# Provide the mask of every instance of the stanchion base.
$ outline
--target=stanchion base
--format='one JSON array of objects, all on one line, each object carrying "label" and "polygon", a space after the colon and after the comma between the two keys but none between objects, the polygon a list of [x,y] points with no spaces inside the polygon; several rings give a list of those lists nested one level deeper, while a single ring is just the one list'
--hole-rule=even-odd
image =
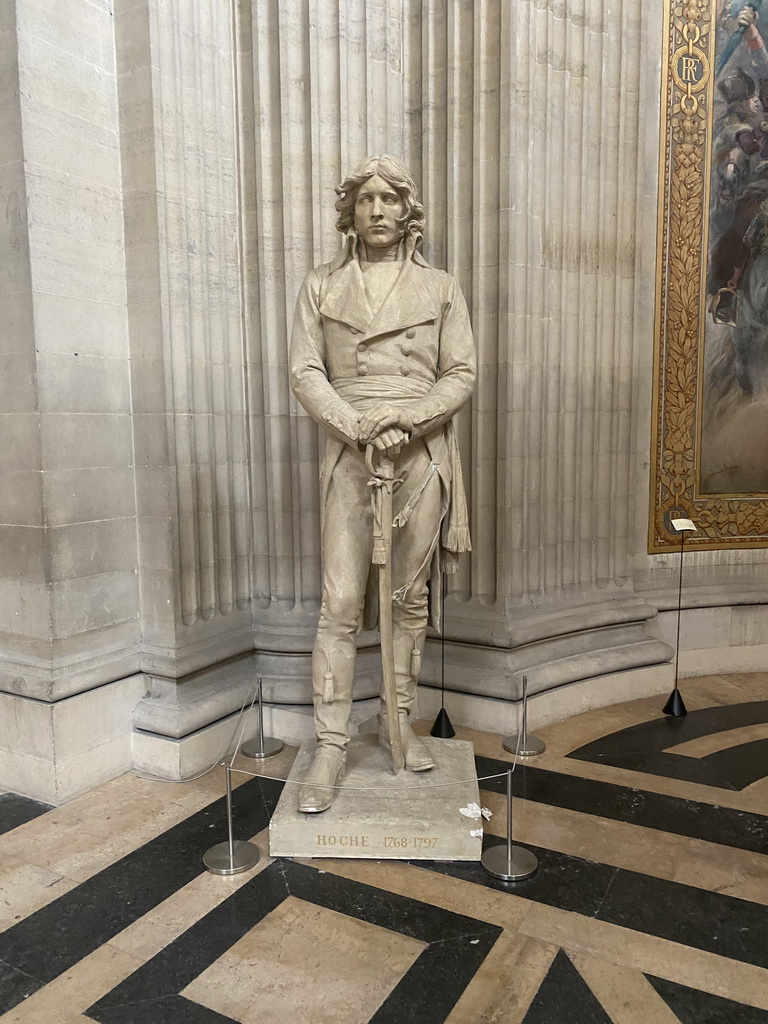
[{"label": "stanchion base", "polygon": [[687,715],[687,709],[679,690],[676,686],[670,696],[663,709],[663,713],[675,717],[683,717]]},{"label": "stanchion base", "polygon": [[430,731],[430,735],[437,738],[450,739],[456,735],[455,730],[444,707],[443,706],[438,714],[434,723]]},{"label": "stanchion base", "polygon": [[263,739],[263,746],[260,746],[257,738],[248,741],[240,746],[240,752],[245,756],[256,759],[264,759],[275,755],[283,749],[283,743],[278,739],[265,736]]},{"label": "stanchion base", "polygon": [[539,863],[538,859],[532,851],[516,844],[512,844],[512,860],[507,859],[507,844],[503,843],[489,848],[482,854],[481,863],[485,870],[494,877],[506,881],[519,881],[529,878],[537,871]]},{"label": "stanchion base", "polygon": [[232,875],[244,872],[252,868],[258,863],[260,855],[258,850],[251,842],[240,840],[235,840],[233,846],[233,857],[230,861],[229,842],[219,843],[208,849],[203,856],[204,863],[209,872],[219,875]]},{"label": "stanchion base", "polygon": [[523,744],[522,740],[518,751],[518,738],[516,735],[504,738],[503,743],[504,749],[512,753],[524,757],[534,756],[543,753],[546,748],[544,741],[537,737],[532,735],[527,736]]}]

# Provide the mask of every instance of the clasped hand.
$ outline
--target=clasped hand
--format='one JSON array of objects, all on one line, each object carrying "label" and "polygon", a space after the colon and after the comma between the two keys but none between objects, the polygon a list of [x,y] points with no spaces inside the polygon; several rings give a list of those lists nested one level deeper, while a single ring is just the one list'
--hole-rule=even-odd
[{"label": "clasped hand", "polygon": [[394,459],[409,441],[412,424],[403,409],[385,402],[379,402],[360,418],[358,439],[361,444],[372,444],[377,450],[386,454],[388,458]]}]

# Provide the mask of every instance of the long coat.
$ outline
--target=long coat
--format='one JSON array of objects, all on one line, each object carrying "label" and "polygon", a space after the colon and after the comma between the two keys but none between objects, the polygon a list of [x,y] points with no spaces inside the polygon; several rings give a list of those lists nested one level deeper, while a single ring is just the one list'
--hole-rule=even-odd
[{"label": "long coat", "polygon": [[[454,277],[430,267],[414,247],[408,252],[396,282],[376,313],[369,307],[357,254],[355,233],[349,233],[348,245],[333,262],[317,267],[307,275],[297,299],[290,350],[291,387],[303,407],[328,432],[325,455],[321,468],[321,511],[324,507],[333,471],[345,444],[358,445],[359,404],[381,399],[406,408],[412,420],[411,439],[422,437],[438,467],[447,506],[431,576],[430,609],[433,625],[440,625],[440,570],[455,571],[458,553],[471,549],[466,502],[459,455],[451,420],[472,394],[476,373],[475,349],[466,304]],[[372,617],[369,609],[365,625],[370,628]]]}]

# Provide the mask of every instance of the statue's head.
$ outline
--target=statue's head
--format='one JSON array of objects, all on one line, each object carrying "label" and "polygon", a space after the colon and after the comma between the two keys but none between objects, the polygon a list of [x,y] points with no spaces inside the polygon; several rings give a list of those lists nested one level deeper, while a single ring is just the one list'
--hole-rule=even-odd
[{"label": "statue's head", "polygon": [[[336,224],[338,231],[345,233],[355,226],[368,244],[389,244],[411,235],[416,245],[420,243],[425,221],[424,209],[417,199],[415,183],[402,162],[393,156],[385,155],[364,159],[346,180],[335,189],[338,197],[335,207],[339,214]],[[377,218],[381,223],[376,229],[371,218]]]}]

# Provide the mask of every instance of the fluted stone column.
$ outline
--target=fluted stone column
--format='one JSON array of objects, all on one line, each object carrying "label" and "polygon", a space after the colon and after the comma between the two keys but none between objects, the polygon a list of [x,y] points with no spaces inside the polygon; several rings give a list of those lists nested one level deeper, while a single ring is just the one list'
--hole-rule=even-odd
[{"label": "fluted stone column", "polygon": [[[243,325],[244,313],[241,266],[237,112],[235,87],[232,8],[228,0],[141,0],[122,3],[115,16],[126,229],[127,305],[131,355],[142,634],[140,665],[151,681],[151,695],[137,707],[133,722],[140,731],[133,745],[138,764],[155,764],[148,733],[183,738],[238,708],[253,676],[252,598],[254,543],[249,513],[254,503]],[[181,770],[176,762],[164,765],[169,771]]]}]

